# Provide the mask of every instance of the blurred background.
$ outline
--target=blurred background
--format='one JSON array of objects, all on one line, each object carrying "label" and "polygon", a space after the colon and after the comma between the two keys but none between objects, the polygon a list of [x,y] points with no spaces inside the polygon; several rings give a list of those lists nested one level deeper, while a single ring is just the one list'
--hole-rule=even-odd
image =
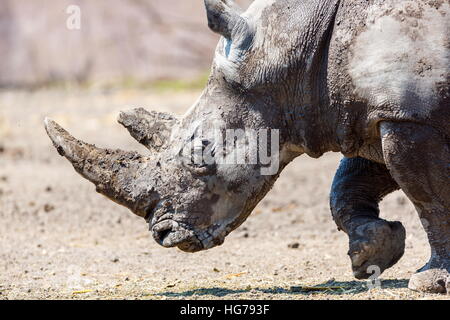
[{"label": "blurred background", "polygon": [[[196,81],[207,73],[218,37],[208,30],[203,1],[199,0],[61,0],[1,0],[0,5],[0,87],[31,88],[66,83],[77,83],[83,85],[135,85],[150,84],[160,80],[175,80]],[[68,19],[71,26],[76,12],[70,9],[76,4],[80,9],[80,28],[71,29],[67,27]],[[239,3],[246,6],[251,0],[240,0]]]}]

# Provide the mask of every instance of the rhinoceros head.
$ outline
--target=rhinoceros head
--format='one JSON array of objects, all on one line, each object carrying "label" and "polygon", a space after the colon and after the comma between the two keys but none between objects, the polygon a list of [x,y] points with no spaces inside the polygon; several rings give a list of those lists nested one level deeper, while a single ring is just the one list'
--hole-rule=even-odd
[{"label": "rhinoceros head", "polygon": [[[302,151],[299,147],[292,149],[289,133],[286,128],[292,120],[280,100],[285,98],[294,87],[286,86],[289,77],[294,77],[289,71],[295,61],[281,61],[280,50],[275,44],[284,37],[287,44],[284,52],[296,44],[286,35],[269,32],[277,23],[269,13],[262,17],[257,3],[269,4],[274,1],[258,1],[247,12],[241,13],[231,0],[205,0],[209,25],[211,29],[222,36],[217,48],[211,74],[207,86],[198,100],[184,116],[179,118],[165,113],[149,112],[142,108],[120,113],[118,121],[127,128],[131,135],[150,150],[147,155],[117,150],[102,149],[76,139],[49,118],[45,120],[46,130],[58,152],[70,161],[77,172],[96,185],[97,191],[146,219],[156,241],[166,247],[177,247],[184,251],[193,252],[213,247],[222,243],[226,235],[240,225],[271,187],[284,166]],[[268,52],[267,43],[272,47],[272,52]]]}]

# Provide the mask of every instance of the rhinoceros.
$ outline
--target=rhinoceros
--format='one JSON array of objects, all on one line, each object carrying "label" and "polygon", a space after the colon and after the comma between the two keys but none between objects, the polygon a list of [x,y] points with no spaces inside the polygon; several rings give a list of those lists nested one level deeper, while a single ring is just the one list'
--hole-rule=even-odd
[{"label": "rhinoceros", "polygon": [[[344,156],[334,179],[330,197],[332,217],[349,238],[349,253],[355,278],[368,278],[374,265],[382,272],[396,263],[403,256],[405,245],[405,230],[401,223],[380,219],[378,204],[384,196],[398,189],[402,190],[415,206],[427,233],[431,251],[429,262],[410,278],[409,288],[420,291],[445,293],[450,288],[450,82],[449,78],[450,46],[450,6],[447,0],[255,0],[245,12],[231,0],[205,0],[209,28],[221,36],[217,46],[208,83],[197,102],[181,117],[139,108],[121,113],[118,120],[134,137],[151,151],[146,155],[118,150],[102,149],[76,139],[52,120],[45,119],[46,130],[58,152],[69,160],[77,172],[97,186],[95,190],[147,220],[155,241],[165,247],[176,247],[187,252],[196,252],[222,244],[226,236],[244,222],[258,202],[264,197],[287,164],[302,153],[316,159],[327,152],[340,152]],[[268,142],[278,147],[279,162],[273,174],[262,174],[263,164],[213,161],[193,161],[183,150],[188,146],[193,153],[209,151],[212,158],[238,151],[248,157],[253,156],[245,143],[221,145],[217,133],[228,129],[252,130],[275,129],[279,131],[277,143]]]}]

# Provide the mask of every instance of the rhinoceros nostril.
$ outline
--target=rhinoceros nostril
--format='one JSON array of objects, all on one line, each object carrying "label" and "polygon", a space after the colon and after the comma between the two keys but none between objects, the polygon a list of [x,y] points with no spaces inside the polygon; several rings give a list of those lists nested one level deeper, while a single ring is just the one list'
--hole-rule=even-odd
[{"label": "rhinoceros nostril", "polygon": [[173,230],[173,222],[170,220],[165,220],[163,221],[158,223],[153,226],[153,236],[156,241],[160,244],[162,245],[164,241],[169,235]]},{"label": "rhinoceros nostril", "polygon": [[164,230],[157,232],[157,237],[159,240],[159,241],[163,242],[166,237],[170,234],[172,230],[171,229],[167,229],[165,230]]}]

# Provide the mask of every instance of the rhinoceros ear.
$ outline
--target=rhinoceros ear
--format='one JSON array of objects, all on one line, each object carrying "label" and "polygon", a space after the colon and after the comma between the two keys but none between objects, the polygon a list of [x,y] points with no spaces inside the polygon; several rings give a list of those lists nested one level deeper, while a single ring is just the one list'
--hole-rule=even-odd
[{"label": "rhinoceros ear", "polygon": [[178,119],[170,114],[152,111],[150,112],[142,108],[137,108],[135,109],[119,113],[118,122],[123,125],[136,140],[148,148],[149,150],[158,152],[166,147],[170,137],[173,128],[180,123]]},{"label": "rhinoceros ear", "polygon": [[243,22],[245,20],[239,14],[243,11],[231,0],[204,0],[206,8],[209,28],[214,32],[219,34],[230,40],[232,36],[232,32],[235,27],[239,22]]}]

